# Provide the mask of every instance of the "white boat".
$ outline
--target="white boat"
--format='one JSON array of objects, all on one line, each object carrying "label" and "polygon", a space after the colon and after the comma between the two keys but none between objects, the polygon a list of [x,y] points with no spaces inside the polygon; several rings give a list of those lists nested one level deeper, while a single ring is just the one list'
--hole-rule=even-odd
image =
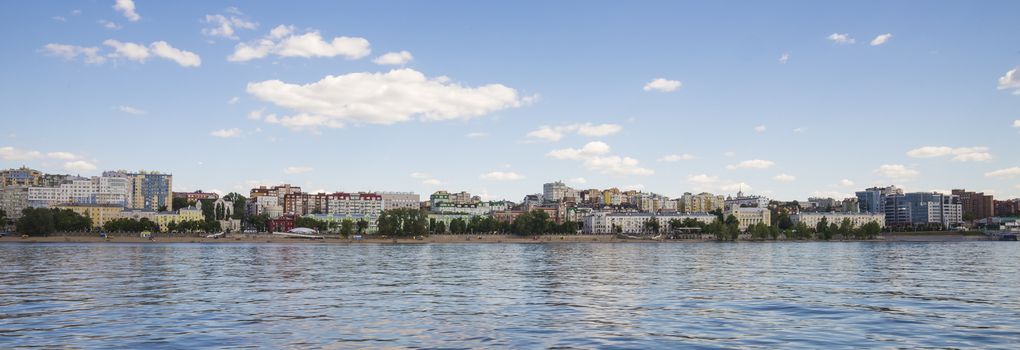
[{"label": "white boat", "polygon": [[324,239],[324,237],[319,235],[317,231],[313,229],[307,228],[295,228],[287,232],[273,232],[272,235],[293,238],[318,239]]}]

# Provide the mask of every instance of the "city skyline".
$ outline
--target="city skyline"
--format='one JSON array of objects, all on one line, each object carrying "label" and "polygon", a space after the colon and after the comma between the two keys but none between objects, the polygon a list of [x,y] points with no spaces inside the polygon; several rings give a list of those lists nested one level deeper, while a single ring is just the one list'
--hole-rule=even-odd
[{"label": "city skyline", "polygon": [[32,167],[46,172],[93,176],[112,169],[156,169],[174,174],[174,191],[246,192],[256,186],[290,183],[311,191],[467,191],[489,199],[519,199],[551,181],[562,180],[577,189],[619,187],[676,197],[685,192],[735,193],[739,190],[785,200],[824,197],[845,198],[866,187],[893,185],[915,192],[967,188],[1004,199],[1020,197],[1020,157],[1011,151],[1020,137],[1020,54],[1009,45],[1011,3],[899,3],[811,4],[752,4],[737,8],[715,4],[648,3],[644,8],[614,9],[607,3],[568,2],[458,7],[455,11],[424,3],[310,4],[284,10],[267,4],[113,2],[34,3],[3,14],[6,32],[28,29],[37,35],[14,37],[1,71],[20,86],[7,85],[2,99],[9,116],[0,140],[0,168]]}]

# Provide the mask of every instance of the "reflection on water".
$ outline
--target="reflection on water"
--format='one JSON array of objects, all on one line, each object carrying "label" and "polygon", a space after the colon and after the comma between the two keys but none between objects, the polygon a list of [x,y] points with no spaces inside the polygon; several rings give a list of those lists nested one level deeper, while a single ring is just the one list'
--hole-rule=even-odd
[{"label": "reflection on water", "polygon": [[1016,348],[1020,337],[1020,280],[1016,275],[1020,254],[1017,244],[990,242],[964,243],[586,244],[273,245],[217,244],[0,244],[0,347],[173,348],[216,347],[411,347],[434,346],[473,348],[620,347],[859,348],[863,347]]}]

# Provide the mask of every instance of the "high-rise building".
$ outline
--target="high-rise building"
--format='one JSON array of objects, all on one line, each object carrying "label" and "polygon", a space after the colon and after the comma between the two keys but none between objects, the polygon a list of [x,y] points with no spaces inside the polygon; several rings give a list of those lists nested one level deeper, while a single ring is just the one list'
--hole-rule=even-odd
[{"label": "high-rise building", "polygon": [[930,224],[940,224],[946,229],[962,223],[962,207],[959,196],[938,193],[918,192],[916,193],[897,194],[884,196],[885,221],[888,227],[909,227]]},{"label": "high-rise building", "polygon": [[725,197],[721,195],[714,195],[710,193],[703,192],[696,195],[689,193],[684,193],[680,200],[680,209],[685,212],[689,213],[700,212],[707,212],[724,209],[725,201]]},{"label": "high-rise building", "polygon": [[109,171],[103,173],[103,177],[121,177],[130,179],[131,197],[131,202],[128,208],[146,210],[157,211],[161,209],[167,210],[172,207],[172,175],[153,171],[128,172],[123,170]]},{"label": "high-rise building", "polygon": [[16,219],[20,218],[23,210],[29,207],[28,200],[29,186],[21,185],[11,185],[0,188],[0,210],[3,210],[8,218],[12,219]]},{"label": "high-rise building", "polygon": [[972,219],[983,219],[990,218],[995,216],[994,209],[994,199],[992,195],[986,195],[981,192],[970,192],[963,189],[954,189],[951,194],[959,196],[964,216],[966,216]]},{"label": "high-rise building", "polygon": [[125,177],[115,176],[87,177],[66,177],[61,183],[51,186],[34,186],[29,188],[29,207],[51,207],[57,205],[81,204],[110,205],[125,207],[130,206],[132,202],[132,179]]},{"label": "high-rise building", "polygon": [[574,202],[578,201],[578,192],[560,181],[543,184],[543,197],[544,201],[550,203],[566,201],[570,201]]},{"label": "high-rise building", "polygon": [[889,186],[887,187],[877,187],[869,188],[864,191],[860,191],[855,193],[858,200],[861,212],[868,213],[885,213],[884,203],[885,205],[884,197],[891,195],[903,195],[903,190],[893,186]]},{"label": "high-rise building", "polygon": [[1020,199],[1012,199],[1008,200],[995,200],[994,202],[995,206],[994,210],[994,214],[1000,216],[1013,216],[1020,215]]},{"label": "high-rise building", "polygon": [[398,209],[420,209],[420,197],[418,194],[409,192],[376,192],[382,199],[383,210]]}]

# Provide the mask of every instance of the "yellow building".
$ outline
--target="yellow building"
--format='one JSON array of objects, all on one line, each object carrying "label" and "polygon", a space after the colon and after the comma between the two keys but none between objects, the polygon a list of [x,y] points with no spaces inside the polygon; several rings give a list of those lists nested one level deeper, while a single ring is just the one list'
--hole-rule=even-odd
[{"label": "yellow building", "polygon": [[735,216],[739,223],[739,228],[741,231],[745,231],[751,226],[761,223],[767,225],[771,225],[771,214],[768,208],[748,207],[737,207],[735,206],[726,211],[727,216],[731,215]]},{"label": "yellow building", "polygon": [[95,228],[102,228],[106,222],[121,218],[120,212],[124,209],[122,206],[108,205],[69,204],[56,206],[54,208],[70,210],[80,215],[90,218],[92,221],[92,226]]},{"label": "yellow building", "polygon": [[161,231],[166,231],[170,223],[178,224],[187,221],[204,221],[204,216],[200,208],[200,203],[198,208],[192,207],[182,208],[176,212],[165,212],[156,214],[154,220],[160,227]]}]

